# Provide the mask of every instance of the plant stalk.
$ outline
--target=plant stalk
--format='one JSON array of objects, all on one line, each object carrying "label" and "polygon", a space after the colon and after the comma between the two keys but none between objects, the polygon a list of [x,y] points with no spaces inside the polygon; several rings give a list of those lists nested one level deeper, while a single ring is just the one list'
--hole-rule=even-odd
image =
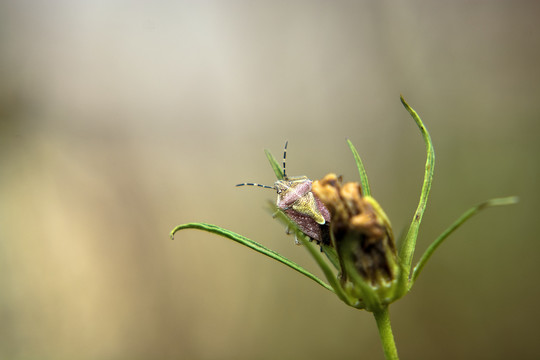
[{"label": "plant stalk", "polygon": [[389,315],[388,306],[386,306],[381,309],[373,312],[377,325],[386,360],[399,360],[395,343],[393,335]]}]

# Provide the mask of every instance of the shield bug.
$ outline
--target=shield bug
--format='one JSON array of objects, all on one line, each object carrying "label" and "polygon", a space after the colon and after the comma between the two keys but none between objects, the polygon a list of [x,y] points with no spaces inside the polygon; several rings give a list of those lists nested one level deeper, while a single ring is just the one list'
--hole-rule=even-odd
[{"label": "shield bug", "polygon": [[330,214],[328,210],[317,196],[312,191],[312,182],[307,176],[288,177],[286,173],[286,158],[288,141],[286,142],[284,150],[282,170],[283,174],[283,179],[276,181],[273,186],[264,185],[256,183],[243,183],[235,185],[237,186],[257,186],[262,188],[273,189],[277,191],[277,198],[276,205],[281,210],[293,221],[304,234],[320,243],[327,245],[330,244],[328,225],[330,221]]}]

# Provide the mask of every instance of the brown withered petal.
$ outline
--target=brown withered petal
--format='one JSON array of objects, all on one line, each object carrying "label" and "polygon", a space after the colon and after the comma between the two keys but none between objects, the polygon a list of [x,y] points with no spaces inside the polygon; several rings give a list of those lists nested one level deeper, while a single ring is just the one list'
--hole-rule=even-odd
[{"label": "brown withered petal", "polygon": [[[397,256],[394,241],[391,235],[391,229],[387,229],[382,218],[373,205],[372,200],[363,197],[360,185],[355,182],[341,184],[341,180],[334,174],[328,174],[321,180],[313,182],[312,191],[322,202],[331,214],[330,229],[340,261],[352,261],[356,270],[367,281],[376,286],[383,281],[392,281],[395,276],[394,270]],[[342,280],[345,281],[348,277],[345,271],[345,267],[342,263]]]}]

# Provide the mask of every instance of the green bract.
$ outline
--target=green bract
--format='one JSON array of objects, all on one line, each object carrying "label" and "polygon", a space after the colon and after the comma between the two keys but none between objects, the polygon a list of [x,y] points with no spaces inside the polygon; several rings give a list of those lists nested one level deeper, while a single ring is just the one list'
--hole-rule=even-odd
[{"label": "green bract", "polygon": [[[326,289],[333,292],[347,305],[372,312],[376,319],[386,359],[398,359],[390,324],[388,309],[389,304],[400,298],[410,291],[423,268],[434,252],[449,235],[475,214],[487,207],[513,204],[517,202],[517,197],[498,198],[484,202],[470,209],[461,216],[430,245],[413,268],[412,263],[420,224],[425,210],[433,176],[435,157],[430,135],[416,112],[401,97],[401,101],[416,123],[425,142],[427,156],[424,178],[419,203],[405,236],[397,251],[395,246],[390,222],[381,207],[371,195],[368,178],[360,157],[353,144],[347,140],[359,171],[361,189],[344,204],[327,199],[325,205],[330,208],[335,205],[336,209],[345,206],[356,206],[357,213],[367,215],[367,219],[343,216],[339,217],[339,210],[333,210],[337,217],[331,219],[330,227],[342,226],[340,231],[331,231],[331,244],[320,244],[322,253],[286,214],[274,205],[270,204],[274,215],[296,233],[297,238],[307,249],[323,272],[326,282],[292,261],[252,240],[241,235],[211,224],[199,223],[191,223],[177,226],[170,234],[171,238],[180,230],[191,228],[211,232],[235,241],[284,264],[311,279]],[[370,256],[366,249],[366,240],[378,243],[377,253],[378,259],[382,259],[385,266],[381,269],[362,268],[363,257]],[[264,150],[278,180],[282,180],[284,175],[279,163],[269,151]],[[329,173],[330,179],[325,190],[338,191],[353,183],[335,186],[335,182]],[[368,260],[363,262],[369,264],[373,262]]]}]

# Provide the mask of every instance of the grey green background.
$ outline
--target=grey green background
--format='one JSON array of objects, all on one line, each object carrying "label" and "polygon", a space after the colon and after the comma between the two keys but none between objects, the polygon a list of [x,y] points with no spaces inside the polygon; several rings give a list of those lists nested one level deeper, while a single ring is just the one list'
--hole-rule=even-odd
[{"label": "grey green background", "polygon": [[372,315],[348,308],[328,292],[280,264],[216,236],[187,230],[171,242],[167,234],[177,224],[194,221],[211,222],[248,236],[316,271],[314,263],[263,207],[276,196],[269,190],[233,187],[237,183],[251,180],[271,185],[275,178],[262,150],[268,147],[279,159],[285,140],[289,140],[288,173],[318,178],[335,171],[349,181],[358,180],[354,162],[344,139],[351,138],[364,160],[374,195],[391,218],[397,234],[410,222],[419,195],[425,158],[423,139],[399,100],[400,92],[421,115],[433,138],[437,161],[432,191],[418,243],[417,256],[441,231],[470,206],[491,197],[519,195],[519,206],[488,209],[458,231],[433,257],[410,294],[390,308],[397,345],[403,359],[531,359],[540,357],[538,344],[540,312],[538,210],[540,91],[540,7],[536,1],[133,1],[76,2],[2,1],[0,14],[0,359],[379,359],[383,358]]}]

